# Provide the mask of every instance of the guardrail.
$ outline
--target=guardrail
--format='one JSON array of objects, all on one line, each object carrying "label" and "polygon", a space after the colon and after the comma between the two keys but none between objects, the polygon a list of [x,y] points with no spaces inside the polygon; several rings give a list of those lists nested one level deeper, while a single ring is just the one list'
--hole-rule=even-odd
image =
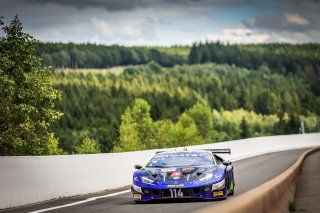
[{"label": "guardrail", "polygon": [[296,162],[283,173],[271,180],[233,199],[228,200],[218,205],[213,206],[196,212],[197,213],[209,213],[213,212],[236,213],[258,212],[260,213],[267,212],[280,213],[286,212],[290,212],[289,208],[293,202],[298,178],[301,167],[305,158],[309,155],[317,151],[320,151],[320,147],[316,147],[303,153]]},{"label": "guardrail", "polygon": [[[146,150],[146,151],[84,155],[46,156],[0,156],[0,209],[15,207],[44,201],[53,199],[97,192],[129,185],[132,183],[133,164],[145,164],[154,154],[157,150]],[[320,145],[320,133],[312,134],[264,137],[210,144],[188,147],[189,149],[216,148],[232,148],[232,155],[224,157],[233,161],[266,153],[295,149],[312,147]]]}]

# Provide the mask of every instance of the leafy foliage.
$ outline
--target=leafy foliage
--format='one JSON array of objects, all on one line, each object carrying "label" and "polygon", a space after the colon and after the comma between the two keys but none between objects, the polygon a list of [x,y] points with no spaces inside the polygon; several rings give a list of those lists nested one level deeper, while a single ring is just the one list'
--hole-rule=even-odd
[{"label": "leafy foliage", "polygon": [[142,99],[136,99],[132,107],[128,107],[122,117],[122,123],[120,127],[120,145],[116,146],[114,150],[138,150],[150,148],[152,147],[151,143],[152,129],[152,120],[150,116],[150,106],[147,102]]},{"label": "leafy foliage", "polygon": [[61,150],[58,147],[58,142],[50,131],[50,125],[62,115],[54,109],[54,101],[60,97],[60,93],[52,87],[50,80],[51,68],[42,68],[41,59],[33,55],[35,48],[36,40],[22,31],[22,26],[17,16],[13,20],[8,27],[0,20],[1,29],[3,30],[5,36],[0,38],[0,139],[0,155],[32,155],[55,154],[60,154]]},{"label": "leafy foliage", "polygon": [[82,143],[75,147],[75,150],[77,154],[94,154],[101,153],[100,149],[98,144],[92,140],[88,138],[85,138],[82,142]]},{"label": "leafy foliage", "polygon": [[115,145],[114,151],[118,152],[123,151],[131,151],[147,149],[179,146],[195,144],[198,144],[202,142],[201,137],[198,132],[198,130],[194,120],[185,113],[179,117],[179,121],[175,124],[168,120],[154,122],[150,115],[150,106],[144,99],[136,99],[131,107],[128,107],[122,117],[122,122],[120,126],[120,134],[119,143]]}]

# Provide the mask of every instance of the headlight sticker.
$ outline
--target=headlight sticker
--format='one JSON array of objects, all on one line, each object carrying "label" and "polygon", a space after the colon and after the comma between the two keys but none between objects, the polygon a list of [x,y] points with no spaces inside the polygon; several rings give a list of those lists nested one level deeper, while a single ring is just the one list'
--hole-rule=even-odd
[{"label": "headlight sticker", "polygon": [[200,181],[205,182],[206,182],[212,179],[213,175],[214,174],[210,173],[204,176],[204,177],[199,179]]},{"label": "headlight sticker", "polygon": [[154,181],[150,179],[143,176],[141,179],[143,183],[148,184],[152,184]]}]

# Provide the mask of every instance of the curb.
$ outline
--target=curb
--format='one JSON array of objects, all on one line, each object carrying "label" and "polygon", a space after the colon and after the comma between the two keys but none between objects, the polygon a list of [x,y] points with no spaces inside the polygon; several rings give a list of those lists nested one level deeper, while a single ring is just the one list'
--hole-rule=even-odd
[{"label": "curb", "polygon": [[289,212],[289,206],[294,200],[295,191],[297,182],[302,164],[305,158],[309,155],[315,152],[320,150],[320,147],[316,147],[303,153],[294,164],[290,167],[284,172],[278,176],[260,186],[257,187],[233,199],[228,200],[216,206],[214,205],[208,208],[196,211],[196,213],[222,212],[229,213],[238,213],[257,212],[261,213],[274,212]]}]

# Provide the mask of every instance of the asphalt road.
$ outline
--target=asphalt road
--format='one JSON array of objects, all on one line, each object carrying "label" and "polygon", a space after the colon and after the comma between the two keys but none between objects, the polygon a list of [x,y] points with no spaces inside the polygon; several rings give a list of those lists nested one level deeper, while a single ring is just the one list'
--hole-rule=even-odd
[{"label": "asphalt road", "polygon": [[[211,205],[217,205],[225,201],[196,201],[182,200],[159,202],[144,204],[136,204],[132,202],[131,193],[125,193],[117,195],[103,198],[77,205],[49,211],[50,212],[56,212],[99,213],[103,212],[112,213],[146,213],[150,212],[155,213],[188,212],[192,212]],[[235,182],[236,186],[234,196],[227,198],[231,199],[267,181],[280,174],[290,167],[306,149],[299,149],[301,150],[286,151],[262,155],[238,161],[233,163],[235,172]],[[80,197],[67,198],[22,208],[14,209],[5,212],[29,212],[67,204],[83,200],[89,198],[113,193],[130,189],[128,186],[120,189],[97,194],[88,195]]]}]

